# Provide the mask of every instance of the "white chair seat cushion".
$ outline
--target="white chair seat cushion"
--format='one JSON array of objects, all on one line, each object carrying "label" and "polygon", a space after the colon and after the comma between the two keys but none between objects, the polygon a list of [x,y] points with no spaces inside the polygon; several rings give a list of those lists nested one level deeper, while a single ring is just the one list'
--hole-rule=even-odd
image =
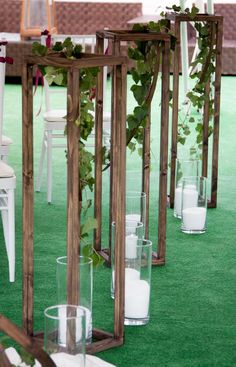
[{"label": "white chair seat cushion", "polygon": [[4,135],[2,135],[2,143],[1,144],[5,146],[5,145],[9,145],[13,143],[12,139]]},{"label": "white chair seat cushion", "polygon": [[46,121],[53,122],[65,122],[66,120],[67,111],[64,109],[54,109],[56,110],[52,110],[45,112],[43,116]]},{"label": "white chair seat cushion", "polygon": [[5,178],[14,176],[14,172],[13,168],[9,166],[9,165],[2,161],[0,161],[0,178]]}]

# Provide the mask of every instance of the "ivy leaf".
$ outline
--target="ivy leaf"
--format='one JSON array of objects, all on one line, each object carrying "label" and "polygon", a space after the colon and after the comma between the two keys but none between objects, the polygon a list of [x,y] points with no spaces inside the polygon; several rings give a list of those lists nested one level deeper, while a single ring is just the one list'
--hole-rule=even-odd
[{"label": "ivy leaf", "polygon": [[92,256],[93,262],[93,266],[95,269],[102,265],[104,263],[104,259],[96,252],[93,252]]},{"label": "ivy leaf", "polygon": [[148,114],[148,110],[147,106],[139,106],[135,107],[134,111],[134,115],[137,121],[140,123],[145,119],[146,119],[146,118]]},{"label": "ivy leaf", "polygon": [[190,117],[189,120],[190,123],[194,123],[195,121],[194,117]]},{"label": "ivy leaf", "polygon": [[59,52],[63,50],[63,46],[61,41],[58,41],[53,45],[52,50],[55,51]]},{"label": "ivy leaf", "polygon": [[191,132],[188,126],[185,126],[184,129],[184,135],[188,136],[188,134],[189,136]]},{"label": "ivy leaf", "polygon": [[143,154],[143,150],[141,146],[139,149],[138,147],[138,154],[141,158]]},{"label": "ivy leaf", "polygon": [[131,91],[133,92],[134,97],[140,106],[142,104],[145,98],[145,91],[143,87],[142,86],[134,85],[131,87]]},{"label": "ivy leaf", "polygon": [[186,138],[184,137],[178,136],[178,142],[183,145],[185,144]]},{"label": "ivy leaf", "polygon": [[62,85],[63,83],[63,74],[59,73],[55,76],[54,81],[57,85]]},{"label": "ivy leaf", "polygon": [[81,227],[81,236],[85,234],[85,233],[89,233],[92,230],[97,228],[98,227],[97,220],[94,218],[90,217],[88,218],[87,218],[85,222]]},{"label": "ivy leaf", "polygon": [[193,5],[189,14],[191,20],[192,19],[193,20],[199,12],[199,9],[194,5]]},{"label": "ivy leaf", "polygon": [[136,144],[132,142],[129,142],[128,147],[132,153],[133,151],[134,153],[136,146]]},{"label": "ivy leaf", "polygon": [[91,257],[92,253],[93,253],[93,249],[91,244],[87,244],[83,246],[82,251],[82,255],[86,257]]},{"label": "ivy leaf", "polygon": [[136,84],[138,84],[139,80],[140,82],[140,77],[136,69],[134,68],[131,69],[131,74],[133,79]]},{"label": "ivy leaf", "polygon": [[75,45],[74,49],[72,53],[72,57],[73,56],[78,59],[79,58],[81,57],[82,49],[82,45]]},{"label": "ivy leaf", "polygon": [[44,56],[46,55],[48,50],[46,46],[42,45],[38,42],[33,42],[32,49],[33,54],[39,56]]},{"label": "ivy leaf", "polygon": [[143,56],[138,49],[136,49],[129,47],[128,52],[128,56],[130,59],[137,60],[143,60]]},{"label": "ivy leaf", "polygon": [[138,126],[138,121],[134,115],[129,114],[127,117],[127,121],[129,129],[131,130],[135,128],[136,128],[137,124]]},{"label": "ivy leaf", "polygon": [[195,129],[197,132],[202,133],[203,129],[203,124],[202,123],[198,123],[196,127],[195,128]]},{"label": "ivy leaf", "polygon": [[199,33],[201,37],[206,36],[204,37],[208,36],[209,32],[207,26],[203,26],[203,28],[202,26],[199,32]]},{"label": "ivy leaf", "polygon": [[174,12],[180,12],[181,11],[181,7],[176,5],[173,5],[172,8]]},{"label": "ivy leaf", "polygon": [[198,144],[202,142],[202,134],[200,134],[199,136],[198,134],[196,141]]}]

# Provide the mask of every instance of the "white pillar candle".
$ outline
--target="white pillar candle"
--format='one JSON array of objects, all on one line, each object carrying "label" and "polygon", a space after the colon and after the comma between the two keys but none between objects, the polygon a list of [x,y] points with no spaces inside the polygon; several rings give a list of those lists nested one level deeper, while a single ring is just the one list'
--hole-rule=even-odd
[{"label": "white pillar candle", "polygon": [[138,236],[134,234],[129,234],[131,235],[127,235],[125,241],[125,257],[128,259],[135,259],[137,256],[137,246]]},{"label": "white pillar candle", "polygon": [[[60,344],[65,346],[67,343],[66,344],[67,332],[67,321],[68,323],[67,314],[67,309],[66,307],[63,307],[59,308],[59,327],[58,334],[59,332],[58,339]],[[88,308],[80,306],[80,307],[84,309],[85,313],[86,325],[85,338],[87,339],[91,333],[92,331],[92,317],[91,312]],[[80,341],[82,336],[82,332],[81,328],[80,319],[76,320],[76,342]]]},{"label": "white pillar candle", "polygon": [[135,280],[139,280],[140,278],[140,271],[137,270],[133,268],[125,268],[125,279],[127,279],[127,281]]},{"label": "white pillar candle", "polygon": [[138,225],[139,224],[141,219],[139,214],[127,214],[126,217],[126,229],[130,235],[131,233],[136,234],[136,230]]},{"label": "white pillar candle", "polygon": [[182,194],[182,187],[177,187],[175,190],[175,191],[174,208],[176,216],[179,217],[181,217],[181,210]]},{"label": "white pillar candle", "polygon": [[125,284],[125,318],[132,318],[137,319],[146,318],[148,315],[149,307],[150,287],[148,282],[144,280],[132,280],[126,279]]},{"label": "white pillar candle", "polygon": [[200,207],[195,207],[191,208],[187,208],[182,211],[182,215],[183,227],[186,230],[200,231],[204,229],[205,228],[206,216],[206,208]]},{"label": "white pillar candle", "polygon": [[[125,279],[132,280],[139,280],[140,278],[140,271],[137,270],[133,268],[125,268]],[[112,298],[114,298],[115,286],[115,271],[112,271],[112,287],[111,294]]]},{"label": "white pillar candle", "polygon": [[192,188],[184,188],[183,191],[182,196],[183,194],[183,205],[182,209],[191,208],[196,207],[197,206],[198,198],[198,191],[196,189]]}]

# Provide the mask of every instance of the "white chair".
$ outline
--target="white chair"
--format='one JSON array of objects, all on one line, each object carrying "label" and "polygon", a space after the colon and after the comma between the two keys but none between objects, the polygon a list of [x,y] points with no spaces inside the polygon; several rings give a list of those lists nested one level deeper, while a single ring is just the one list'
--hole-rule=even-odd
[{"label": "white chair", "polygon": [[9,151],[9,147],[13,140],[2,135],[3,123],[3,109],[5,78],[6,45],[4,40],[0,40],[0,55],[1,59],[0,66],[0,208],[2,220],[4,236],[8,260],[9,266],[9,278],[10,282],[14,282],[15,278],[15,215],[14,192],[16,185],[16,178],[13,169],[8,165],[6,163]]},{"label": "white chair", "polygon": [[[5,74],[5,62],[3,61],[1,62],[0,63],[0,159],[6,162],[7,162],[7,158],[9,153],[9,148],[12,143],[12,140],[8,137],[4,135],[3,134],[3,106],[4,94]],[[0,54],[1,60],[4,60],[6,56],[6,45],[1,43],[6,43],[5,40],[0,40]]]},{"label": "white chair", "polygon": [[[52,94],[64,92],[64,91],[58,88],[50,88],[47,81],[44,77],[45,104],[46,110],[43,117],[44,119],[44,130],[42,144],[41,153],[36,182],[36,191],[40,191],[43,171],[43,164],[45,160],[45,156],[47,155],[47,199],[48,203],[52,203],[52,148],[61,148],[66,149],[65,133],[64,135],[66,123],[66,109],[53,109],[51,101]],[[63,41],[66,37],[70,37],[74,43],[83,45],[83,51],[88,52],[88,48],[92,54],[95,52],[96,40],[96,35],[52,35],[52,42]],[[110,139],[110,122],[111,118],[110,113],[104,113],[103,120],[103,135],[104,145],[108,146]],[[107,69],[104,67],[104,86],[107,79]],[[87,146],[94,146],[94,139],[91,144],[91,138]],[[45,45],[45,36],[43,36],[41,42]],[[59,144],[58,139],[63,139],[63,142]],[[94,133],[92,132],[90,137],[94,138]],[[106,89],[104,88],[104,93]],[[65,101],[66,103],[66,96]]]},{"label": "white chair", "polygon": [[13,169],[8,165],[4,162],[0,160],[0,208],[2,219],[3,229],[6,248],[8,260],[9,268],[9,281],[14,283],[15,279],[15,208],[14,191],[16,187],[16,178]]}]

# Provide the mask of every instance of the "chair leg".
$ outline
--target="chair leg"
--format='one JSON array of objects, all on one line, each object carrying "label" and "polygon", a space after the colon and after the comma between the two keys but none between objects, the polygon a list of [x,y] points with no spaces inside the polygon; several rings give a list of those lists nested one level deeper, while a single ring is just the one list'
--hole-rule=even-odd
[{"label": "chair leg", "polygon": [[14,283],[15,279],[15,204],[14,193],[14,189],[10,189],[8,193],[8,246],[8,253],[9,273],[9,281]]},{"label": "chair leg", "polygon": [[48,131],[47,134],[47,199],[48,203],[51,203],[52,199],[52,131]]},{"label": "chair leg", "polygon": [[3,232],[6,246],[7,252],[8,250],[8,211],[7,209],[3,209],[2,211],[1,209],[2,222],[3,228]]},{"label": "chair leg", "polygon": [[40,158],[40,160],[39,164],[37,177],[36,182],[36,191],[38,191],[39,192],[41,187],[41,183],[43,170],[43,166],[45,157],[46,150],[47,140],[46,132],[44,132],[42,143]]},{"label": "chair leg", "polygon": [[8,196],[6,204],[7,208],[1,211],[2,217],[4,236],[9,267],[9,281],[14,283],[15,279],[15,206],[14,193],[14,189],[10,189],[9,191],[8,189]]}]

